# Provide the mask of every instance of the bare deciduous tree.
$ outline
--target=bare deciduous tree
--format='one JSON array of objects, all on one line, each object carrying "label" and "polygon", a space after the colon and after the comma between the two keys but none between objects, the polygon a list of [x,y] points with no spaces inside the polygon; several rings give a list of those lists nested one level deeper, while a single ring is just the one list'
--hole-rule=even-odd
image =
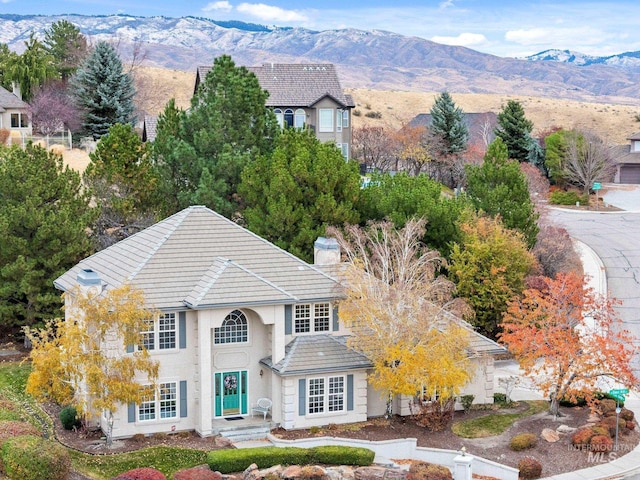
[{"label": "bare deciduous tree", "polygon": [[384,173],[395,169],[396,165],[395,146],[395,142],[392,134],[387,127],[379,126],[362,126],[364,127],[354,128],[352,134],[353,155],[360,163]]},{"label": "bare deciduous tree", "polygon": [[51,135],[66,128],[72,131],[77,131],[80,127],[81,121],[79,112],[70,96],[67,92],[65,85],[61,82],[53,81],[46,84],[37,91],[30,104],[30,108],[34,130],[44,135]]},{"label": "bare deciduous tree", "polygon": [[586,194],[595,182],[611,181],[615,170],[612,147],[592,131],[588,130],[582,130],[576,135],[568,136],[567,141],[567,152],[563,168],[563,174],[567,181],[583,189]]},{"label": "bare deciduous tree", "polygon": [[575,251],[570,237],[566,229],[552,225],[542,225],[538,234],[536,243],[532,251],[533,254],[537,259],[542,269],[542,272],[546,277],[553,278],[560,272],[568,273],[573,271],[577,273],[581,271],[581,262],[579,254]]}]

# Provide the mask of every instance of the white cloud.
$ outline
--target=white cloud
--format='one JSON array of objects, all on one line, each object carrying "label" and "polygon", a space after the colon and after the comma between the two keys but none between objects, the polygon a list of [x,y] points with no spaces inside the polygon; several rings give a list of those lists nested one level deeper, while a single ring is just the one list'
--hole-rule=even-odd
[{"label": "white cloud", "polygon": [[489,43],[487,39],[484,34],[479,34],[466,32],[459,35],[455,37],[447,36],[435,36],[431,38],[432,41],[443,44],[450,45],[470,47],[475,46],[486,44]]},{"label": "white cloud", "polygon": [[202,10],[206,12],[213,11],[219,11],[230,12],[233,8],[231,4],[227,1],[218,1],[207,4]]},{"label": "white cloud", "polygon": [[439,5],[439,9],[442,10],[446,9],[447,8],[454,7],[454,3],[453,0],[443,0]]},{"label": "white cloud", "polygon": [[255,4],[243,3],[237,6],[238,12],[250,15],[264,21],[291,22],[303,22],[308,20],[307,16],[292,10],[286,10],[281,8],[260,3]]}]

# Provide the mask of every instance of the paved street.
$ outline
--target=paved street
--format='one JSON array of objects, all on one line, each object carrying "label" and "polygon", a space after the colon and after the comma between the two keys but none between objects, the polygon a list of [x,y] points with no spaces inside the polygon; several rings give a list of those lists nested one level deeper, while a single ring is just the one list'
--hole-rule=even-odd
[{"label": "paved street", "polygon": [[[638,346],[640,348],[640,212],[601,213],[593,212],[584,212],[553,209],[550,213],[550,218],[557,224],[565,227],[571,236],[585,243],[595,251],[602,261],[605,267],[608,290],[611,296],[619,299],[622,303],[618,308],[619,315],[627,329],[639,339]],[[640,374],[640,357],[636,364],[636,371]]]}]

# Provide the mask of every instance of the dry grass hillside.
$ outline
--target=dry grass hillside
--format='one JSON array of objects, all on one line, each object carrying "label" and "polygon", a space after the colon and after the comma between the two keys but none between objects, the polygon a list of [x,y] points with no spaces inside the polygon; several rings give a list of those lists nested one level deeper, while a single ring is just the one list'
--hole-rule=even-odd
[{"label": "dry grass hillside", "polygon": [[[509,100],[517,100],[522,104],[526,115],[534,124],[534,135],[556,126],[569,129],[576,127],[591,129],[610,142],[616,144],[628,143],[627,136],[640,131],[640,122],[635,118],[640,112],[640,107],[636,106],[601,103],[591,103],[560,99],[513,95],[489,94],[465,94],[451,93],[454,102],[467,113],[493,112],[498,113]],[[381,91],[364,89],[348,90],[353,96],[361,115],[354,118],[354,125],[388,125],[396,128],[421,113],[429,113],[435,99],[440,92]],[[380,112],[382,116],[379,120],[365,117],[366,112]]]},{"label": "dry grass hillside", "polygon": [[[545,131],[554,126],[566,128],[587,127],[613,143],[627,143],[626,137],[640,130],[640,124],[635,118],[640,112],[640,107],[621,104],[599,103],[591,103],[569,100],[527,96],[496,94],[462,94],[451,92],[452,96],[457,105],[468,113],[492,111],[498,113],[508,100],[513,99],[517,100],[523,105],[527,117],[534,122],[534,134]],[[355,127],[365,124],[386,125],[396,128],[420,113],[428,113],[438,92],[383,91],[366,89],[347,89],[353,96],[361,115],[353,118]],[[194,86],[195,73],[177,70],[145,67],[139,68],[137,72],[141,109],[151,114],[159,114],[168,100],[174,96],[177,106],[188,109]],[[364,116],[369,111],[378,112],[382,115],[381,119],[372,119]]]}]

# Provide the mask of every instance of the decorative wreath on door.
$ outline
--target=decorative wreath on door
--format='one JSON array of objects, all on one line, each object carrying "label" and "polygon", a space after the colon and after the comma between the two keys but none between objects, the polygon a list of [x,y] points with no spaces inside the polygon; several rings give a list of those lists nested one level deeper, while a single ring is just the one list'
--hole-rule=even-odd
[{"label": "decorative wreath on door", "polygon": [[224,377],[224,387],[227,389],[231,390],[235,390],[237,387],[237,379],[235,375],[228,375]]}]

